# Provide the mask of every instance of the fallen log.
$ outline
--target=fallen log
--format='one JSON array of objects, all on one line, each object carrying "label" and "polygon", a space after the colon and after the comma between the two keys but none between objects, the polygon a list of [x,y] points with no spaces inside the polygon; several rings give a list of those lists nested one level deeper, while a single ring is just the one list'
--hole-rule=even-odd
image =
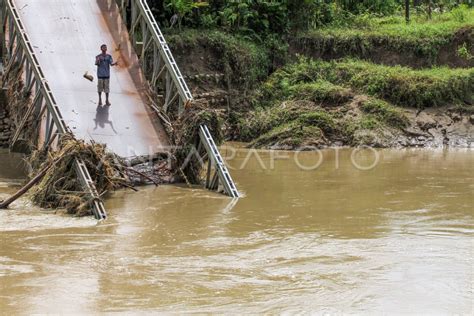
[{"label": "fallen log", "polygon": [[133,172],[145,178],[146,179],[147,179],[153,183],[157,188],[159,184],[153,179],[147,175],[143,173],[132,168],[126,167],[126,170],[129,171]]},{"label": "fallen log", "polygon": [[24,186],[19,190],[12,196],[4,201],[3,200],[0,204],[0,209],[6,209],[13,202],[22,196],[45,176],[48,170],[56,164],[63,157],[59,157],[59,158],[50,163],[49,165],[44,168],[33,178]]},{"label": "fallen log", "polygon": [[120,184],[124,187],[128,188],[136,192],[140,191],[134,187],[133,186],[126,183],[125,183]]}]

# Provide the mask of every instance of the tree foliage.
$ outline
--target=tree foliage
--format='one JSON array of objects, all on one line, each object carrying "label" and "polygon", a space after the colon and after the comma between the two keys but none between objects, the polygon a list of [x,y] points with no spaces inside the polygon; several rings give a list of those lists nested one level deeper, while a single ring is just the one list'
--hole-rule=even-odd
[{"label": "tree foliage", "polygon": [[[178,16],[180,25],[195,28],[219,28],[233,33],[237,33],[254,37],[265,37],[269,34],[286,34],[290,31],[311,29],[329,25],[338,26],[350,25],[357,15],[377,16],[385,16],[395,14],[402,14],[405,1],[401,0],[210,0],[206,1],[198,0],[148,0],[158,18],[163,25],[169,26],[173,16]],[[430,15],[434,12],[444,12],[462,4],[473,6],[474,1],[470,0],[410,0],[416,13]]]}]

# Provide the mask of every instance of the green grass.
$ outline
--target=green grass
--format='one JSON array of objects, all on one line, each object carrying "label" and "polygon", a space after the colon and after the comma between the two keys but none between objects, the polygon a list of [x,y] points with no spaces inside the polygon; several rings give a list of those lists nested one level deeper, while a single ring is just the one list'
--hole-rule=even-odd
[{"label": "green grass", "polygon": [[303,59],[296,63],[288,65],[274,73],[262,86],[260,92],[262,104],[267,104],[277,99],[281,100],[287,97],[291,97],[296,85],[313,84],[325,80],[341,88],[351,88],[362,94],[366,94],[380,98],[399,106],[415,107],[422,108],[455,104],[467,100],[472,100],[474,91],[474,69],[454,69],[445,67],[419,70],[399,66],[393,67],[380,65],[358,60],[350,59],[327,62],[319,60]]},{"label": "green grass", "polygon": [[399,129],[407,126],[408,120],[401,110],[381,100],[373,98],[369,98],[358,105],[360,114],[355,117],[344,115],[351,107],[344,105],[329,111],[316,105],[315,103],[306,101],[284,101],[268,108],[258,108],[240,120],[238,124],[242,141],[251,141],[250,145],[256,147],[270,147],[276,145],[282,147],[296,148],[307,145],[311,146],[323,144],[327,140],[337,140],[347,145],[359,145],[361,141],[354,138],[356,131],[364,130],[381,131],[385,129]]},{"label": "green grass", "polygon": [[305,106],[300,103],[299,102],[288,102],[283,102],[276,106],[268,108],[260,108],[251,112],[251,114],[244,117],[239,120],[238,125],[240,130],[239,134],[242,140],[246,141],[250,141],[261,135],[266,133],[278,126],[296,120],[304,113],[309,113],[312,109]]},{"label": "green grass", "polygon": [[269,131],[261,135],[250,144],[251,147],[267,147],[275,145],[282,147],[296,148],[304,146],[314,146],[320,143],[323,135],[320,128],[316,126],[304,125],[298,124],[298,121],[292,121],[275,127]]},{"label": "green grass", "polygon": [[415,40],[422,38],[441,38],[449,36],[459,29],[468,26],[474,26],[474,9],[461,7],[447,13],[439,14],[434,14],[431,20],[425,15],[413,16],[411,22],[407,24],[403,16],[376,17],[363,15],[358,16],[350,27],[328,27],[311,31],[317,34],[325,34],[353,36],[357,34],[361,35],[386,36],[397,37]]},{"label": "green grass", "polygon": [[[445,14],[435,14],[431,21],[425,16],[414,16],[412,21],[408,25],[402,16],[392,16],[379,18],[365,15],[356,16],[350,25],[345,27],[335,26],[329,26],[305,32],[297,36],[296,40],[303,47],[307,47],[308,52],[318,52],[322,54],[349,56],[368,58],[374,58],[373,54],[380,54],[374,49],[380,47],[387,52],[405,53],[421,58],[422,63],[426,65],[434,65],[440,49],[451,41],[457,31],[463,28],[474,28],[474,9],[461,7]],[[412,62],[409,57],[406,62]]]},{"label": "green grass", "polygon": [[339,105],[344,103],[348,101],[352,98],[352,94],[351,90],[331,83],[327,81],[323,80],[318,80],[308,83],[303,83],[291,86],[290,91],[292,98],[307,100],[312,101],[318,103],[323,103],[327,105]]},{"label": "green grass", "polygon": [[404,127],[408,125],[408,120],[399,109],[392,106],[386,102],[376,99],[372,98],[362,104],[361,107],[362,111],[368,114],[367,116],[371,119],[376,121],[385,123],[390,126],[397,127]]},{"label": "green grass", "polygon": [[[291,123],[296,126],[305,127],[313,127],[319,129],[319,134],[330,134],[336,132],[338,128],[336,123],[336,119],[333,114],[327,112],[313,104],[302,101],[287,101],[273,107],[264,109],[260,108],[252,112],[246,117],[241,119],[239,123],[241,139],[245,141],[250,141],[266,134],[270,133],[274,130],[280,131],[280,126],[286,126]],[[278,131],[277,135],[282,135]]]}]

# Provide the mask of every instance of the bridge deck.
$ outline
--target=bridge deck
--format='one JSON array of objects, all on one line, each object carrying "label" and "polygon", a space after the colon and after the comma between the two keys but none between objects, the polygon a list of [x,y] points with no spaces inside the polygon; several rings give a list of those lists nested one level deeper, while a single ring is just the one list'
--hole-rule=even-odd
[{"label": "bridge deck", "polygon": [[[151,154],[164,151],[163,146],[168,146],[168,139],[161,124],[153,119],[145,103],[143,92],[144,82],[137,58],[130,46],[128,35],[114,6],[108,7],[109,0],[15,0],[15,4],[21,15],[21,19],[33,45],[41,66],[66,122],[77,138],[106,144],[111,151],[123,157]],[[112,104],[110,107],[98,107],[96,67],[94,66],[95,56],[99,54],[101,43],[106,43],[114,60],[119,60],[119,66],[111,68],[111,87],[110,100]],[[82,78],[86,70],[94,76],[94,83]]]}]

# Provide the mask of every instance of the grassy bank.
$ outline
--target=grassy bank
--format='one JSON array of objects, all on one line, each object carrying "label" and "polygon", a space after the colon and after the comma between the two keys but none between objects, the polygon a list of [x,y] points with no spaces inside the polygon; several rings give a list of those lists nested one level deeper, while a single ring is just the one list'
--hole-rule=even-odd
[{"label": "grassy bank", "polygon": [[309,101],[286,101],[275,103],[273,107],[256,109],[240,120],[239,127],[243,140],[251,142],[250,146],[261,147],[271,147],[292,149],[310,146],[321,147],[333,144],[342,145],[353,145],[368,144],[385,147],[392,139],[376,139],[374,135],[388,133],[391,137],[408,124],[407,120],[402,111],[391,105],[378,99],[361,96],[355,96],[351,101],[334,108],[326,108],[316,103]]},{"label": "grassy bank", "polygon": [[254,101],[254,110],[241,117],[237,125],[242,140],[252,142],[251,146],[264,147],[295,148],[307,146],[323,146],[332,144],[355,145],[366,144],[389,147],[410,123],[404,113],[403,107],[412,107],[423,108],[450,105],[458,105],[458,107],[473,108],[467,102],[471,102],[473,97],[474,77],[474,69],[461,69],[439,68],[416,70],[405,67],[390,67],[352,59],[328,62],[303,58],[297,62],[286,66],[273,73],[261,86]]},{"label": "grassy bank", "polygon": [[356,16],[344,26],[328,26],[301,33],[290,40],[293,50],[313,57],[329,59],[349,56],[367,59],[380,63],[408,65],[414,67],[429,67],[433,65],[443,65],[472,67],[474,62],[472,55],[474,51],[474,9],[460,7],[450,12],[442,14],[434,14],[431,20],[426,15],[420,16],[414,16],[410,24],[406,24],[403,16],[376,17],[368,15],[362,15]]},{"label": "grassy bank", "polygon": [[[474,111],[474,67],[474,10],[461,7],[445,14],[434,14],[432,19],[415,15],[408,25],[401,16],[376,17],[365,15],[358,15],[343,23],[326,25],[318,29],[289,36],[260,36],[256,38],[214,30],[187,30],[166,35],[184,74],[223,72],[223,81],[193,80],[192,91],[209,92],[210,98],[222,100],[220,105],[210,101],[208,107],[218,108],[221,118],[225,120],[224,129],[228,138],[251,142],[251,146],[293,149],[308,146],[318,147],[335,145],[414,146],[434,136],[426,129],[436,127],[442,143],[455,122],[470,123],[473,119],[469,117],[467,121],[451,112],[470,116]],[[427,112],[445,114],[444,118],[437,118],[431,113],[417,119],[418,113]],[[219,97],[215,97],[214,91],[219,91]],[[407,137],[418,141],[413,143]]]},{"label": "grassy bank", "polygon": [[[300,98],[316,101],[323,101],[334,102],[334,99],[343,99],[348,92],[336,87],[351,88],[357,92],[380,98],[399,106],[417,107],[421,108],[439,106],[463,102],[472,100],[474,91],[474,69],[455,69],[444,67],[419,70],[399,66],[393,67],[380,65],[358,60],[349,59],[329,62],[304,58],[295,63],[288,65],[275,72],[262,86],[259,99],[264,106],[276,100]],[[312,95],[312,87],[318,93]]]}]

